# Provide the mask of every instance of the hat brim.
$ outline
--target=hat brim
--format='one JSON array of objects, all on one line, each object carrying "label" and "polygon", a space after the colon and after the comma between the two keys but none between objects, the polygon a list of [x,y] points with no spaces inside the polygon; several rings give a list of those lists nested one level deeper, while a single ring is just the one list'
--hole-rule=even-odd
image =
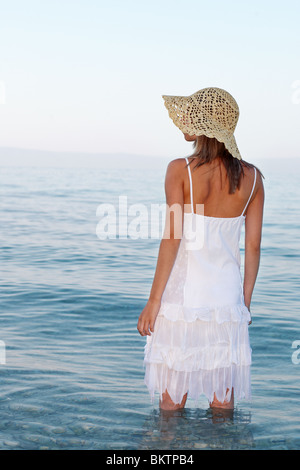
[{"label": "hat brim", "polygon": [[223,143],[230,154],[235,158],[242,160],[234,135],[222,130],[218,130],[212,118],[206,115],[202,117],[205,122],[205,126],[200,129],[193,128],[193,124],[190,117],[188,115],[188,111],[193,104],[193,100],[192,96],[182,96],[162,95],[164,103],[169,115],[173,122],[183,133],[199,136],[204,135],[210,138],[216,138],[218,141]]}]

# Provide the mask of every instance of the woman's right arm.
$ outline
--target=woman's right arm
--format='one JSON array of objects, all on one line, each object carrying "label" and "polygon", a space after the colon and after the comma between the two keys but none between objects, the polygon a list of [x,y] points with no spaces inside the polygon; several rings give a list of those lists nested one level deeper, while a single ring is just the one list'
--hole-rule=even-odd
[{"label": "woman's right arm", "polygon": [[243,288],[244,292],[244,298],[245,304],[250,311],[250,306],[252,295],[258,272],[260,260],[260,252],[262,229],[263,216],[264,198],[264,189],[261,175],[257,171],[257,178],[256,189],[253,200],[250,203],[247,209],[245,224],[245,251],[244,274],[244,284]]}]

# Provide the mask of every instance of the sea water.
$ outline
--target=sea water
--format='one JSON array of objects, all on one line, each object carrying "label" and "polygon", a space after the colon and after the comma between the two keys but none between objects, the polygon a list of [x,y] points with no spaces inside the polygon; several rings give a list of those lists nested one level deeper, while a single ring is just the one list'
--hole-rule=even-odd
[{"label": "sea water", "polygon": [[[0,175],[1,217],[0,378],[0,449],[97,449],[108,450],[177,449],[300,449],[300,376],[299,279],[300,269],[299,166],[274,165],[269,161],[260,165],[265,177],[266,200],[260,269],[251,306],[253,322],[249,329],[253,354],[252,377],[252,401],[236,403],[234,411],[228,414],[212,413],[204,397],[197,405],[188,400],[184,412],[160,413],[157,400],[152,404],[144,383],[143,352],[145,341],[137,332],[136,323],[149,295],[158,253],[159,239],[131,224],[130,236],[119,236],[134,219],[125,221],[124,214],[134,214],[134,204],[140,204],[144,227],[151,204],[164,204],[164,179],[166,163],[155,169],[129,168],[79,168],[2,166]],[[116,208],[117,237],[101,237],[100,216],[104,203]],[[148,219],[148,226],[159,223]],[[117,219],[123,209],[123,220]]]}]

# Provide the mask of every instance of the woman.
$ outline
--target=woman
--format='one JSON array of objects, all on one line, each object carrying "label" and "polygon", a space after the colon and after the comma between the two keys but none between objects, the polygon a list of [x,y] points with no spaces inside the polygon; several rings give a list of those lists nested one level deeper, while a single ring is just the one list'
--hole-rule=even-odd
[{"label": "woman", "polygon": [[[250,370],[251,360],[248,327],[251,323],[250,304],[259,266],[264,197],[264,191],[261,173],[256,167],[242,160],[234,136],[234,132],[239,116],[239,108],[233,97],[224,90],[217,88],[206,88],[186,97],[163,96],[169,115],[188,141],[193,141],[195,150],[192,157],[173,160],[168,165],[165,182],[167,210],[166,230],[160,244],[156,270],[149,299],[139,318],[137,328],[142,336],[148,336],[145,351],[145,381],[152,397],[157,390],[160,396],[160,408],[166,410],[183,409],[188,395],[196,401],[202,393],[207,396],[211,408],[233,409],[235,399],[251,398]],[[244,281],[241,276],[239,244],[241,229],[245,221],[245,246]],[[179,224],[182,229],[181,236],[177,236]],[[172,207],[182,209],[173,212]]]}]

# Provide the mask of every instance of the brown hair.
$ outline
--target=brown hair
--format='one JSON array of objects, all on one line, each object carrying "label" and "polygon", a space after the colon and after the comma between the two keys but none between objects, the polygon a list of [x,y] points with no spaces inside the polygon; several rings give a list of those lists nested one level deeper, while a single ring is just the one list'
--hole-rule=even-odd
[{"label": "brown hair", "polygon": [[[197,137],[193,144],[195,150],[191,157],[198,160],[193,170],[193,171],[198,167],[206,163],[210,163],[218,157],[221,159],[226,169],[228,180],[229,178],[229,194],[234,193],[236,189],[239,189],[241,180],[241,175],[244,174],[244,166],[251,168],[255,166],[243,160],[239,160],[231,155],[223,143],[214,138],[210,138],[204,135]],[[259,169],[256,170],[263,176]]]}]

